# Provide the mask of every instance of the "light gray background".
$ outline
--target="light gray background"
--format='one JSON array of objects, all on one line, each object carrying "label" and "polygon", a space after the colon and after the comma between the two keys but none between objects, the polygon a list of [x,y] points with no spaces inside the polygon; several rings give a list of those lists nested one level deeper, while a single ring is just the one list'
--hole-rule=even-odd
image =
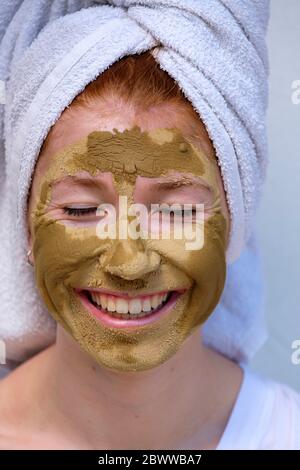
[{"label": "light gray background", "polygon": [[291,360],[292,349],[291,344],[296,339],[300,340],[300,171],[300,104],[292,104],[292,82],[300,79],[300,0],[271,0],[271,16],[269,25],[268,38],[270,61],[270,97],[268,114],[269,162],[268,175],[261,206],[258,215],[258,224],[266,286],[266,311],[270,337],[267,342],[255,357],[252,366],[263,373],[300,390],[300,365],[294,365]]}]

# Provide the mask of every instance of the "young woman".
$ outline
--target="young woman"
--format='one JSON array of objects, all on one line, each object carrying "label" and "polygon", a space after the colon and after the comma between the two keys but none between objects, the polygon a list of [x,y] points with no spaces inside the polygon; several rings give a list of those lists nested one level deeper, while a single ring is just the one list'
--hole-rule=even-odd
[{"label": "young woman", "polygon": [[[63,113],[47,135],[36,165],[28,200],[28,261],[34,270],[37,288],[50,313],[57,322],[56,342],[15,369],[0,383],[0,448],[5,449],[211,449],[240,448],[259,449],[300,448],[300,397],[289,388],[258,376],[248,369],[204,345],[201,339],[201,327],[219,302],[226,276],[226,253],[230,223],[225,191],[214,148],[203,123],[171,77],[162,71],[149,53],[123,58],[90,83]],[[166,220],[171,222],[171,236],[180,220],[204,234],[203,244],[195,250],[186,249],[187,237],[163,239],[159,237],[122,237],[118,231],[111,231],[107,237],[99,237],[97,227],[113,214],[120,215],[120,197],[148,210],[139,220],[140,229],[150,228],[148,234],[161,235]],[[171,204],[189,204],[189,211],[169,212],[169,219],[162,218]],[[203,226],[195,217],[197,204],[203,204]],[[106,227],[120,228],[120,221],[110,220]],[[131,214],[124,217],[130,224],[136,218]],[[104,211],[96,211],[101,204],[106,204]],[[150,215],[157,216],[151,224]]]}]

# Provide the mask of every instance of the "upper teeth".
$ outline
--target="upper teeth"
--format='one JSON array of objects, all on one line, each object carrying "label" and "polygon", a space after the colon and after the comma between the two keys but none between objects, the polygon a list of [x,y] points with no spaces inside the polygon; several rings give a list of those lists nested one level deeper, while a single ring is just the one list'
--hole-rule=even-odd
[{"label": "upper teeth", "polygon": [[139,314],[142,312],[149,312],[153,309],[155,309],[161,305],[166,299],[168,295],[167,293],[163,294],[158,294],[140,297],[136,297],[129,300],[119,297],[101,293],[97,292],[90,292],[93,300],[96,303],[102,308],[107,310],[110,312],[116,312],[122,314]]}]

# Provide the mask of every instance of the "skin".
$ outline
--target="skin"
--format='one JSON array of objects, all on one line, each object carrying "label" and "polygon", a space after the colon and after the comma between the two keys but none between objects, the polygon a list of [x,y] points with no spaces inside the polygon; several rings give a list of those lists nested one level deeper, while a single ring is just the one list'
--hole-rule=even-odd
[{"label": "skin", "polygon": [[[147,449],[215,448],[221,437],[235,402],[242,380],[242,371],[237,365],[215,352],[203,346],[200,340],[199,327],[188,335],[177,352],[164,361],[159,360],[155,366],[138,372],[116,370],[106,367],[88,353],[58,324],[56,343],[19,367],[1,383],[0,396],[2,422],[0,426],[0,447],[5,448],[36,448],[133,449],[143,448]],[[67,110],[67,119],[57,121],[49,149],[40,156],[34,176],[29,203],[29,214],[38,202],[40,184],[51,164],[51,156],[95,130],[112,131],[116,127],[120,132],[138,125],[143,130],[167,127],[176,127],[187,136],[186,119],[182,112],[170,111],[167,105],[155,110],[155,120],[153,113],[137,115],[125,105],[116,109],[108,106],[109,114],[80,110],[73,111]],[[200,120],[198,132],[201,137],[198,144],[206,154],[213,156],[213,148]],[[220,192],[222,212],[229,228],[229,218],[225,195],[220,174],[217,170],[215,176]],[[29,221],[29,247],[34,248],[34,221]],[[70,126],[67,121],[75,119],[78,125]],[[144,197],[152,188],[146,185]],[[31,258],[32,264],[36,262],[33,254]],[[114,423],[118,423],[118,433]]]},{"label": "skin", "polygon": [[[33,252],[37,284],[50,312],[97,362],[112,369],[124,371],[150,369],[169,359],[181,346],[186,337],[205,321],[218,302],[225,282],[226,220],[222,213],[216,175],[217,169],[215,162],[184,140],[183,135],[175,129],[157,129],[151,133],[143,133],[136,127],[127,132],[112,134],[108,132],[90,133],[87,138],[68,147],[53,158],[45,176],[41,181],[38,200],[31,213],[33,228]],[[87,186],[92,190],[94,184],[99,192],[92,205],[97,207],[100,202],[118,201],[118,196],[127,197],[129,201],[146,205],[145,184],[151,202],[184,203],[205,203],[204,241],[202,249],[186,250],[186,238],[166,240],[99,239],[95,232],[98,217],[92,212],[89,216],[66,214],[65,208],[68,204],[63,191],[66,186],[73,186],[73,204],[77,207],[82,201],[78,193]],[[141,326],[116,329],[103,324],[90,314],[78,295],[77,290],[85,292],[89,287],[112,291],[117,295],[137,296],[163,291],[175,292],[179,296],[170,312],[158,321]],[[196,223],[188,214],[184,220],[196,229]]]}]

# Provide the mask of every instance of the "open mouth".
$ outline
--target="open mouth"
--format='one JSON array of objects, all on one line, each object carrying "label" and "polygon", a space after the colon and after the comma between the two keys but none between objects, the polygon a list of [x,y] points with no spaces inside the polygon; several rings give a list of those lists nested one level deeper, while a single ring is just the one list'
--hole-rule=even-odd
[{"label": "open mouth", "polygon": [[152,294],[137,296],[121,295],[114,293],[97,290],[80,290],[78,293],[84,306],[95,316],[111,326],[137,326],[151,322],[160,317],[172,308],[183,291],[166,291],[156,292]]}]

